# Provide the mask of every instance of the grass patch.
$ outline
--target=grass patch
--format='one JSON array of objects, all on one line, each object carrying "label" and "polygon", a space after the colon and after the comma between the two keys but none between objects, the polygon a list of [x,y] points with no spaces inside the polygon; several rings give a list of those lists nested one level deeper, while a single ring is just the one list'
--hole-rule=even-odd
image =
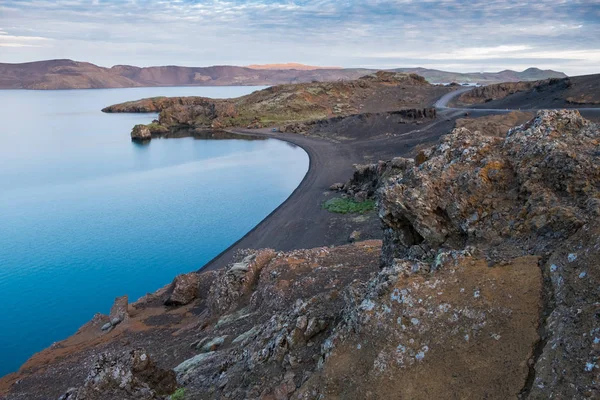
[{"label": "grass patch", "polygon": [[362,202],[356,202],[355,200],[347,198],[334,198],[324,202],[322,206],[325,209],[331,212],[343,214],[354,213],[358,213],[363,214],[370,211],[374,210],[376,206],[376,202],[373,200],[366,200]]},{"label": "grass patch", "polygon": [[185,388],[178,388],[170,397],[171,400],[184,400],[185,396]]},{"label": "grass patch", "polygon": [[145,126],[153,133],[167,133],[169,129],[157,123],[153,122]]}]

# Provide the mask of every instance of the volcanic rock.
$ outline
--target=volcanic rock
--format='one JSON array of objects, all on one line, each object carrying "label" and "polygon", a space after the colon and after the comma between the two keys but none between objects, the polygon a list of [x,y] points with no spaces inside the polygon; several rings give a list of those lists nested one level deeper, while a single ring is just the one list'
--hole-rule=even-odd
[{"label": "volcanic rock", "polygon": [[192,301],[198,296],[199,284],[199,277],[197,273],[194,272],[186,274],[178,275],[171,284],[170,293],[165,301],[165,305],[172,305],[176,306],[189,304]]},{"label": "volcanic rock", "polygon": [[150,129],[145,125],[141,124],[139,124],[134,126],[132,130],[131,135],[132,140],[139,141],[143,141],[150,140],[152,137]]},{"label": "volcanic rock", "polygon": [[124,295],[116,298],[110,311],[109,317],[113,326],[119,323],[128,319],[129,318],[128,305],[128,296]]}]

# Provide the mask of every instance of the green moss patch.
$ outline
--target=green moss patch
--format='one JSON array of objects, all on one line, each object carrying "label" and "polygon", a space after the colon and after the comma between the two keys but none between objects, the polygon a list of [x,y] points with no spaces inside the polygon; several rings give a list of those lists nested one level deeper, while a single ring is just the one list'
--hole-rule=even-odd
[{"label": "green moss patch", "polygon": [[170,397],[171,400],[184,400],[185,396],[185,388],[178,388]]},{"label": "green moss patch", "polygon": [[354,213],[358,213],[363,214],[368,212],[374,210],[376,206],[376,202],[373,200],[367,200],[360,202],[356,202],[355,200],[347,198],[334,198],[324,202],[322,206],[325,209],[331,212],[343,214]]}]

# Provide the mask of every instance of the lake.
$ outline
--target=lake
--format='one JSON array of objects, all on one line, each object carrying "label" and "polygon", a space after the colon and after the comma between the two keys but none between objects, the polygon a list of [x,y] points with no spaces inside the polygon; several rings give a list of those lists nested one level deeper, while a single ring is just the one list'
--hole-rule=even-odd
[{"label": "lake", "polygon": [[115,297],[128,294],[130,302],[169,283],[176,275],[198,269],[245,234],[286,199],[302,180],[308,169],[309,159],[302,149],[278,140],[243,140],[155,139],[144,145],[131,142],[129,134],[134,124],[151,122],[155,114],[103,114],[100,109],[110,104],[147,97],[196,95],[222,98],[243,95],[258,89],[253,87],[153,88],[47,91],[22,91],[0,90],[0,291],[3,303],[0,319],[0,376],[15,370],[34,353],[72,334],[97,312],[108,313]]}]

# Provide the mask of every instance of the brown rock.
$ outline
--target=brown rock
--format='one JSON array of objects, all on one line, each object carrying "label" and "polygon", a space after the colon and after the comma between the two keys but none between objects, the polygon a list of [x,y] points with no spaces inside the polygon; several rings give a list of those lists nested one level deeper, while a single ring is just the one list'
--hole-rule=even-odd
[{"label": "brown rock", "polygon": [[152,137],[150,129],[145,125],[141,124],[139,124],[134,126],[131,133],[131,139],[137,141],[143,141],[150,140]]},{"label": "brown rock", "polygon": [[197,273],[193,272],[191,273],[178,275],[173,281],[169,290],[170,293],[165,301],[165,305],[170,306],[179,306],[188,304],[198,297],[199,283],[199,277]]},{"label": "brown rock", "polygon": [[[113,326],[123,321],[125,321],[129,318],[128,307],[128,297],[129,296],[126,295],[116,298],[110,311],[109,317]],[[112,321],[119,321],[115,323]]]},{"label": "brown rock", "polygon": [[372,292],[374,297],[367,296],[344,316],[348,325],[326,340],[323,370],[310,378],[301,389],[298,398],[309,393],[316,393],[328,398],[361,399],[370,398],[379,399],[398,398],[417,399],[448,398],[517,398],[526,381],[529,371],[527,363],[538,339],[537,329],[541,295],[542,281],[537,257],[514,259],[510,265],[496,268],[489,268],[484,260],[464,258],[455,265],[430,275],[414,275],[408,278],[398,277],[392,269],[382,271]]}]

